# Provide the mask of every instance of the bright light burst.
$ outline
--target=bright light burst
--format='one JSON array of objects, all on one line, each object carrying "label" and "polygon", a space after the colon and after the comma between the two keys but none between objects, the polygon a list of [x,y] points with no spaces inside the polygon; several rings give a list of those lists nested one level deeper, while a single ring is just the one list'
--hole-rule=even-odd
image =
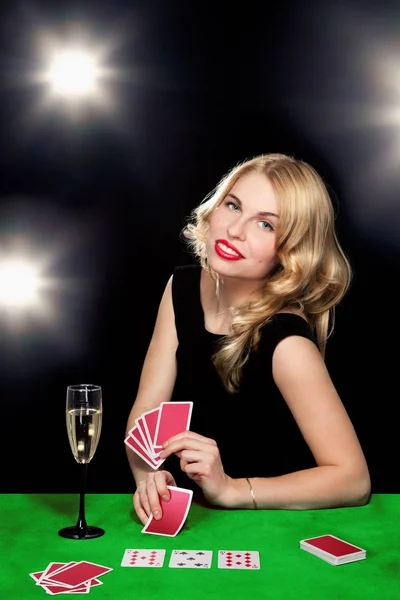
[{"label": "bright light burst", "polygon": [[32,265],[19,261],[10,260],[0,264],[0,305],[12,308],[18,308],[27,306],[31,306],[38,301],[38,293],[40,285],[40,278],[37,269]]},{"label": "bright light burst", "polygon": [[[34,112],[45,113],[52,107],[59,107],[73,118],[87,118],[92,108],[103,113],[115,114],[117,101],[113,84],[121,76],[121,72],[109,65],[110,55],[116,42],[109,41],[97,42],[92,39],[87,39],[82,35],[63,40],[43,31],[38,35],[37,44],[38,61],[41,66],[30,72],[27,77],[30,82],[43,88],[43,93]],[[89,113],[86,108],[90,109]]]},{"label": "bright light burst", "polygon": [[87,52],[79,50],[66,50],[56,54],[51,61],[47,76],[49,82],[54,92],[70,96],[84,96],[96,92],[96,87],[100,73],[100,69],[95,56]]}]

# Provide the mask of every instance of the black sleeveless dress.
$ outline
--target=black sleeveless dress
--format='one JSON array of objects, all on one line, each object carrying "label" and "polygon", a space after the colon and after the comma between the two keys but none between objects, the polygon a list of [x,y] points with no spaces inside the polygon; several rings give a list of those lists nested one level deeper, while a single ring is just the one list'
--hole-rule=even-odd
[{"label": "black sleeveless dress", "polygon": [[[316,466],[314,458],[272,376],[272,357],[275,348],[280,341],[291,335],[302,336],[316,343],[311,328],[303,318],[293,314],[280,314],[273,317],[261,330],[261,337],[258,349],[252,353],[244,368],[239,392],[230,395],[224,388],[211,359],[222,336],[208,332],[205,328],[200,296],[200,282],[201,268],[198,264],[175,267],[173,275],[172,292],[175,321],[179,344],[176,355],[179,370],[171,401],[194,401],[190,429],[217,442],[225,472],[233,478],[252,477],[270,477]],[[174,455],[167,459],[162,467],[172,472],[179,486],[193,489],[196,493],[200,489],[179,469],[179,459]]]}]

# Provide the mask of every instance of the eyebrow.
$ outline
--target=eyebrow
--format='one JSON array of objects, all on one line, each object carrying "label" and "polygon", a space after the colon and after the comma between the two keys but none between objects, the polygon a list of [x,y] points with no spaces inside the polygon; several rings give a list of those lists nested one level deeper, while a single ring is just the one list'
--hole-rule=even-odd
[{"label": "eyebrow", "polygon": [[[279,216],[273,212],[263,211],[256,214],[259,216],[271,217],[275,217],[277,219],[279,219]],[[228,193],[226,197],[228,197],[228,196],[232,198],[242,207],[242,203],[240,199],[238,197],[231,193]]]}]

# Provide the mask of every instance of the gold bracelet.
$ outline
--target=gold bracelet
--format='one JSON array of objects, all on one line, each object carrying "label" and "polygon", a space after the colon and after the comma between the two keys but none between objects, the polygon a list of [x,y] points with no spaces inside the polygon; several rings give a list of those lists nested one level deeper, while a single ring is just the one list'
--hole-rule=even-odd
[{"label": "gold bracelet", "polygon": [[250,492],[252,497],[253,505],[254,509],[257,510],[258,508],[256,501],[256,499],[255,494],[250,481],[249,478],[246,477],[246,479],[248,483],[250,490]]}]

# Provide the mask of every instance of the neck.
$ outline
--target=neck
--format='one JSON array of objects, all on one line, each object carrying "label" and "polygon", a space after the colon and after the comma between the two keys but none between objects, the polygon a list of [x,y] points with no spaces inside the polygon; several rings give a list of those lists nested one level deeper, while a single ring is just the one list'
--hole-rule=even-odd
[{"label": "neck", "polygon": [[216,311],[217,315],[231,313],[238,307],[250,302],[251,297],[258,288],[253,281],[244,281],[224,280],[220,279],[217,283],[215,292],[216,300]]}]

